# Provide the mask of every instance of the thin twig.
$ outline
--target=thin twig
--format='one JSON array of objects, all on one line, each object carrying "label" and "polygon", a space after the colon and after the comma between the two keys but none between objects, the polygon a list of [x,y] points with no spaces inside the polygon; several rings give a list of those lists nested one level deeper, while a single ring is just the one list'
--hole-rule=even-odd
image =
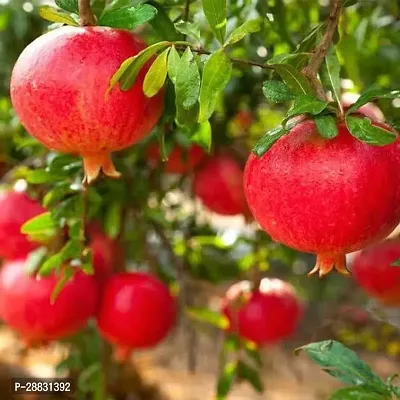
[{"label": "thin twig", "polygon": [[317,76],[320,68],[332,43],[334,35],[338,26],[343,5],[343,0],[331,0],[331,9],[325,33],[321,41],[315,49],[309,63],[302,71],[302,72],[308,79],[315,90],[322,99],[326,99],[326,96],[322,86],[318,80]]},{"label": "thin twig", "polygon": [[81,239],[82,243],[86,244],[86,229],[87,221],[88,201],[88,184],[86,179],[82,184],[82,190],[81,188],[82,194],[82,213],[81,220],[82,218],[81,231]]},{"label": "thin twig", "polygon": [[94,26],[96,23],[96,19],[92,11],[90,4],[90,0],[78,0],[80,23],[81,26]]},{"label": "thin twig", "polygon": [[184,20],[187,21],[189,20],[190,10],[190,0],[186,0],[184,14]]}]

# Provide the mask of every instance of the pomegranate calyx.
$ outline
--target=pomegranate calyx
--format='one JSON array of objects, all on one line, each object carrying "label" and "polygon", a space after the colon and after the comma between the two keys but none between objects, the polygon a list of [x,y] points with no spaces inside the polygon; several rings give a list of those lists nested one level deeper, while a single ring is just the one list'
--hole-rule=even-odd
[{"label": "pomegranate calyx", "polygon": [[324,254],[318,254],[315,267],[308,273],[308,276],[312,276],[318,272],[319,278],[323,278],[324,276],[328,274],[335,268],[337,272],[338,272],[344,275],[351,275],[350,271],[346,268],[346,259],[345,254],[328,255]]},{"label": "pomegranate calyx", "polygon": [[97,178],[101,170],[107,176],[114,178],[120,178],[121,175],[116,169],[111,158],[111,153],[106,152],[102,153],[87,154],[83,155],[83,159],[84,171],[85,175],[84,182],[87,182],[89,184]]}]

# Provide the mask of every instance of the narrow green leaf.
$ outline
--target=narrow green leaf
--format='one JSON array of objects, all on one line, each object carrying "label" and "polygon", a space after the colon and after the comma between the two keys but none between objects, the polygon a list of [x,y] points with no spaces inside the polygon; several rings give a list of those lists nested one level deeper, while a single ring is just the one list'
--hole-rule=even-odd
[{"label": "narrow green leaf", "polygon": [[176,82],[176,78],[178,73],[180,62],[180,56],[178,52],[175,47],[176,46],[172,46],[168,57],[168,75],[170,80],[175,84]]},{"label": "narrow green leaf", "polygon": [[25,234],[32,235],[43,233],[50,231],[52,231],[58,227],[56,225],[49,211],[44,213],[39,215],[31,219],[23,224],[21,228],[21,232]]},{"label": "narrow green leaf", "polygon": [[227,20],[227,7],[226,0],[202,0],[203,10],[212,31],[219,42],[223,44],[225,39]]},{"label": "narrow green leaf", "polygon": [[110,11],[106,11],[101,17],[98,22],[98,25],[103,26],[109,26],[109,27],[126,29],[130,30],[149,21],[154,18],[157,13],[157,9],[150,5],[146,4],[142,4],[135,7],[126,7]]},{"label": "narrow green leaf", "polygon": [[348,115],[354,112],[358,109],[372,100],[379,98],[387,98],[389,99],[400,98],[400,90],[395,90],[389,91],[385,89],[371,88],[362,94],[356,102],[350,107],[346,113]]},{"label": "narrow green leaf", "polygon": [[269,65],[285,63],[285,62],[298,58],[307,56],[307,57],[311,54],[309,53],[288,53],[284,54],[279,54],[275,56],[268,60],[266,64]]},{"label": "narrow green leaf", "polygon": [[145,77],[143,85],[143,90],[145,95],[150,98],[154,96],[161,90],[164,85],[167,75],[167,60],[170,49],[171,48],[167,48],[161,53],[153,63],[149,69]]},{"label": "narrow green leaf", "polygon": [[51,211],[52,219],[60,223],[71,218],[81,218],[82,213],[83,209],[83,201],[82,197],[80,193],[75,193],[77,194],[72,195],[61,202]]},{"label": "narrow green leaf", "polygon": [[259,141],[255,146],[253,149],[253,153],[258,157],[260,157],[266,153],[278,139],[285,135],[288,131],[285,127],[281,126],[279,126],[267,132]]},{"label": "narrow green leaf", "polygon": [[250,359],[254,361],[255,365],[259,368],[262,368],[263,366],[263,362],[261,356],[260,350],[254,344],[250,342],[247,342],[245,346],[245,351],[247,355]]},{"label": "narrow green leaf", "polygon": [[171,44],[168,42],[160,42],[152,45],[146,48],[136,55],[136,56],[126,59],[112,77],[110,83],[108,91],[109,91],[119,82],[122,90],[126,91],[130,89],[134,83],[139,73],[142,68],[146,63],[152,57],[159,51],[165,48]]},{"label": "narrow green leaf", "polygon": [[280,103],[289,101],[294,100],[296,96],[292,93],[288,86],[283,82],[274,80],[270,80],[263,83],[263,92],[265,97],[269,100],[275,103]]},{"label": "narrow green leaf", "polygon": [[224,47],[231,45],[238,42],[243,39],[243,38],[249,34],[257,32],[261,29],[261,22],[258,18],[254,20],[250,20],[245,22],[240,26],[233,31],[228,37],[224,44]]},{"label": "narrow green leaf", "polygon": [[332,96],[334,100],[338,103],[339,107],[342,108],[341,103],[341,98],[340,75],[340,64],[336,54],[335,50],[331,50],[325,58],[321,71],[321,79],[324,85],[330,88],[332,92]]},{"label": "narrow green leaf", "polygon": [[342,61],[342,65],[347,72],[348,77],[354,82],[356,86],[361,87],[364,85],[360,76],[360,69],[359,62],[360,60],[358,52],[354,50],[357,48],[357,43],[354,35],[348,34],[344,35],[336,47],[339,56]]},{"label": "narrow green leaf", "polygon": [[205,122],[198,124],[198,125],[195,130],[191,137],[191,141],[198,144],[202,147],[208,152],[212,151],[211,150],[212,138],[212,130],[211,125],[209,121],[205,121]]},{"label": "narrow green leaf", "polygon": [[106,212],[105,219],[105,228],[106,234],[110,237],[114,239],[119,235],[121,228],[122,203],[118,202],[113,202],[108,208]]},{"label": "narrow green leaf", "polygon": [[68,234],[70,239],[80,240],[83,239],[82,236],[83,231],[82,233],[83,228],[82,223],[82,219],[72,219],[68,221]]},{"label": "narrow green leaf", "polygon": [[182,21],[179,21],[174,24],[175,28],[179,33],[190,36],[200,42],[201,40],[200,28],[198,23],[194,22],[189,22],[181,20]]},{"label": "narrow green leaf", "polygon": [[25,271],[30,275],[34,274],[35,273],[47,254],[48,251],[46,247],[40,247],[34,250],[35,251],[30,252],[26,260],[25,267]]},{"label": "narrow green leaf", "polygon": [[41,184],[45,183],[58,182],[64,180],[69,176],[55,173],[52,173],[45,169],[36,169],[34,170],[29,171],[26,178],[29,183],[36,184]]},{"label": "narrow green leaf", "polygon": [[400,258],[391,263],[391,266],[398,267],[400,267]]},{"label": "narrow green leaf", "polygon": [[176,90],[176,102],[182,106],[186,110],[191,109],[198,101],[200,89],[200,74],[196,60],[191,51],[190,47],[187,47],[181,58],[176,78],[175,88]]},{"label": "narrow green leaf", "polygon": [[166,8],[164,9],[163,5],[159,4],[154,0],[152,1],[147,1],[147,3],[151,5],[157,9],[157,13],[155,17],[150,21],[150,25],[151,25],[154,31],[158,36],[160,40],[167,40],[172,42],[181,40],[181,36],[176,30],[173,23],[170,18],[168,12],[169,10]]},{"label": "narrow green leaf", "polygon": [[43,18],[49,21],[59,23],[65,24],[73,26],[79,26],[79,24],[71,15],[64,11],[56,9],[56,8],[49,6],[41,6],[39,9],[39,15]]},{"label": "narrow green leaf", "polygon": [[54,304],[58,296],[67,283],[73,278],[73,272],[71,268],[65,268],[62,276],[59,280],[51,295],[51,303]]},{"label": "narrow green leaf", "polygon": [[200,91],[200,109],[199,122],[202,123],[209,119],[213,113],[215,109],[218,96],[225,88],[229,82],[232,74],[232,63],[228,56],[224,52],[223,50],[219,50],[211,55],[205,63],[203,71],[203,78]]},{"label": "narrow green leaf", "polygon": [[194,107],[193,107],[189,110],[184,109],[182,105],[176,101],[176,122],[178,126],[185,127],[193,128],[198,123],[199,109],[199,103],[197,102]]},{"label": "narrow green leaf", "polygon": [[237,375],[238,379],[242,379],[250,383],[255,390],[260,393],[263,393],[264,389],[264,385],[261,379],[260,372],[251,366],[242,361],[239,361],[237,369]]},{"label": "narrow green leaf", "polygon": [[318,35],[324,29],[326,25],[326,23],[321,23],[314,28],[313,28],[299,44],[296,48],[295,53],[301,53],[308,52],[313,48],[315,47]]},{"label": "narrow green leaf", "polygon": [[43,199],[43,206],[45,207],[49,207],[53,205],[58,201],[64,198],[67,194],[71,192],[70,184],[67,182],[63,182],[63,183],[56,186],[51,190],[47,192]]},{"label": "narrow green leaf", "polygon": [[221,329],[227,329],[229,326],[229,322],[226,316],[222,314],[218,313],[206,308],[187,308],[187,312],[189,317],[195,320],[203,322],[214,326]]},{"label": "narrow green leaf", "polygon": [[57,253],[49,257],[41,266],[38,272],[40,276],[46,276],[50,275],[53,271],[61,266],[63,262],[64,261],[61,253]]},{"label": "narrow green leaf", "polygon": [[91,8],[93,13],[94,13],[98,20],[99,20],[103,13],[106,5],[106,1],[104,0],[91,0]]},{"label": "narrow green leaf", "polygon": [[297,349],[296,352],[301,350],[305,351],[308,357],[322,367],[324,371],[347,384],[354,385],[360,385],[364,384],[379,391],[379,393],[385,393],[386,389],[386,385],[371,369],[368,365],[359,358],[355,352],[349,349],[339,342],[332,340],[328,340],[320,342],[308,344]]},{"label": "narrow green leaf", "polygon": [[82,255],[84,248],[82,241],[78,239],[70,239],[63,247],[61,250],[61,255],[63,260],[80,259]]},{"label": "narrow green leaf", "polygon": [[287,85],[293,92],[294,94],[303,95],[314,95],[314,92],[310,84],[305,76],[301,74],[302,73],[292,66],[287,64],[274,64],[270,66],[272,66],[275,70],[281,77]]},{"label": "narrow green leaf", "polygon": [[383,146],[392,143],[397,140],[398,136],[393,132],[388,131],[380,127],[373,125],[369,119],[350,116],[346,116],[346,124],[351,134],[358,139],[363,142],[369,144],[379,146]]},{"label": "narrow green leaf", "polygon": [[55,4],[62,9],[71,13],[79,14],[78,4],[78,0],[55,0]]},{"label": "narrow green leaf", "polygon": [[283,123],[296,116],[306,114],[317,115],[323,111],[328,106],[329,102],[321,100],[315,97],[308,95],[302,95],[297,97],[293,105],[287,113]]},{"label": "narrow green leaf", "polygon": [[337,136],[338,135],[338,131],[335,118],[334,117],[329,115],[324,116],[320,115],[322,116],[316,116],[314,119],[315,122],[318,130],[321,136],[326,139],[331,139]]},{"label": "narrow green leaf", "polygon": [[231,390],[236,380],[237,375],[238,363],[235,361],[226,364],[217,384],[217,400],[225,400],[227,396]]},{"label": "narrow green leaf", "polygon": [[385,400],[389,400],[391,397],[382,397],[382,394],[373,392],[370,387],[366,386],[355,386],[341,389],[335,392],[328,400]]}]

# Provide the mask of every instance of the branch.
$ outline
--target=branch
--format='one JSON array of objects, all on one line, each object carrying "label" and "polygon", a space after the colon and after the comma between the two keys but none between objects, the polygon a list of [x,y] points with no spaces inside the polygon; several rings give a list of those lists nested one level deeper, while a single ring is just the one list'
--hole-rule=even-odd
[{"label": "branch", "polygon": [[184,14],[184,20],[187,21],[189,20],[190,8],[190,0],[186,0]]},{"label": "branch", "polygon": [[94,26],[96,23],[96,19],[91,9],[90,2],[90,0],[78,0],[80,23],[81,26]]},{"label": "branch", "polygon": [[331,0],[331,9],[325,33],[321,41],[315,49],[312,57],[309,63],[302,71],[302,72],[309,80],[314,89],[316,90],[319,96],[325,99],[326,97],[325,93],[320,83],[317,78],[318,72],[332,43],[334,35],[337,29],[343,5],[343,0]]}]

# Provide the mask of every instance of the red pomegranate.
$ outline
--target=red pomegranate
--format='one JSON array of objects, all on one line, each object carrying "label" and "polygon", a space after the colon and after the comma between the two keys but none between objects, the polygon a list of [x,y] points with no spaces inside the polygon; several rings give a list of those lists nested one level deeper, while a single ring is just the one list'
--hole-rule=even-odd
[{"label": "red pomegranate", "polygon": [[296,295],[292,286],[286,282],[276,279],[272,279],[264,278],[261,282],[259,289],[252,291],[250,282],[246,281],[239,282],[231,287],[227,292],[223,307],[223,313],[227,316],[230,323],[228,330],[232,332],[236,332],[242,337],[259,345],[273,344],[285,339],[292,335],[295,331],[303,314],[303,307]]},{"label": "red pomegranate", "polygon": [[244,174],[244,186],[249,206],[255,218],[266,232],[276,241],[298,250],[317,254],[317,263],[311,273],[319,272],[320,276],[327,274],[335,266],[338,271],[346,273],[345,254],[355,251],[384,238],[396,227],[400,220],[400,145],[399,141],[387,146],[373,146],[360,142],[351,135],[344,124],[338,124],[339,134],[335,139],[324,140],[318,133],[314,122],[310,120],[299,124],[288,134],[280,139],[259,159],[253,154],[249,157]]},{"label": "red pomegranate", "polygon": [[136,36],[125,30],[118,30],[105,27],[73,27],[69,26],[50,31],[32,42],[21,54],[13,70],[10,88],[12,102],[18,116],[29,133],[51,149],[63,152],[79,154],[83,157],[86,178],[89,182],[96,178],[101,169],[107,175],[116,177],[120,174],[115,170],[110,156],[111,152],[125,148],[143,138],[154,126],[162,112],[163,93],[149,99],[143,94],[142,85],[148,66],[142,69],[133,87],[128,91],[122,91],[118,86],[108,92],[110,79],[124,60],[135,55],[145,48],[144,43]]},{"label": "red pomegranate", "polygon": [[382,303],[389,306],[400,306],[400,267],[390,265],[395,261],[400,259],[400,239],[395,239],[383,242],[370,247],[362,251],[355,257],[352,268],[352,272],[355,280],[366,293],[372,297],[377,299]]},{"label": "red pomegranate", "polygon": [[109,279],[105,287],[98,315],[98,324],[100,331],[105,338],[116,345],[119,351],[146,348],[154,346],[165,338],[175,323],[177,310],[175,301],[166,286],[156,278],[145,273],[119,273]]},{"label": "red pomegranate", "polygon": [[[385,117],[382,112],[380,108],[371,102],[364,105],[357,110],[356,113],[371,119],[372,120],[378,122],[385,122]],[[351,92],[342,94],[342,104],[345,111],[348,110],[351,105],[357,101],[360,96],[357,94]]]},{"label": "red pomegranate", "polygon": [[75,273],[73,279],[65,285],[53,304],[51,302],[51,295],[60,277],[53,276],[37,278],[28,275],[25,270],[25,260],[6,261],[0,272],[0,314],[5,323],[18,332],[27,344],[33,345],[60,339],[76,332],[85,326],[89,318],[95,314],[98,301],[98,288],[94,277],[80,272]]},{"label": "red pomegranate", "polygon": [[235,215],[242,214],[246,216],[249,212],[243,188],[243,169],[233,156],[227,154],[219,154],[209,158],[199,170],[195,171],[193,186],[193,190],[195,194],[209,210],[222,215]]},{"label": "red pomegranate", "polygon": [[[182,175],[193,171],[205,157],[207,155],[201,146],[197,145],[192,145],[189,149],[185,149],[180,146],[176,145],[170,154],[167,161],[165,161],[163,167],[165,172],[169,174],[180,174]],[[159,146],[156,144],[151,144],[147,150],[147,157],[151,164],[155,166],[162,162]]]},{"label": "red pomegranate", "polygon": [[45,210],[38,201],[31,199],[25,192],[4,192],[0,194],[0,258],[12,259],[25,257],[31,251],[38,247],[38,243],[31,241],[26,234],[21,233],[21,228],[24,223],[32,218],[45,212]]}]

